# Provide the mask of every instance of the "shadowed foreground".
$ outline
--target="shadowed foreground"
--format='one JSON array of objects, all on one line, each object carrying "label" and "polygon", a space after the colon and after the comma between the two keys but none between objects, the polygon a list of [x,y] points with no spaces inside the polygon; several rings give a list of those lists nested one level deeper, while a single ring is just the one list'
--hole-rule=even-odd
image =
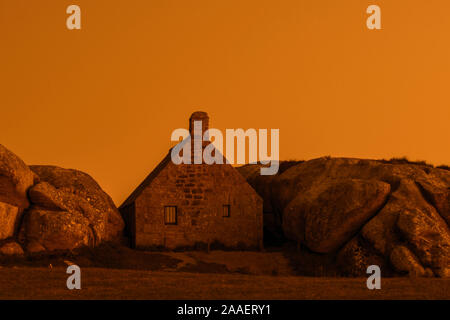
[{"label": "shadowed foreground", "polygon": [[0,269],[0,299],[219,299],[376,299],[449,299],[450,285],[450,280],[431,278],[387,278],[382,280],[382,290],[372,290],[366,289],[366,278],[321,278],[286,276],[266,276],[231,274],[204,274],[177,272],[158,272],[135,270],[126,270],[91,268],[82,268],[82,290],[67,290],[66,285],[67,274],[65,268],[58,267],[51,269],[46,268],[4,267]]}]

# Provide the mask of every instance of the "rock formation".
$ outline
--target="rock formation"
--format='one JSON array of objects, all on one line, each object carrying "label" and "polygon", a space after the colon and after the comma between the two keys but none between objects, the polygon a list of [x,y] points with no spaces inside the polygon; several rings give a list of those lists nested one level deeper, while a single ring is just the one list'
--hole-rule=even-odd
[{"label": "rock formation", "polygon": [[19,225],[23,211],[30,205],[27,198],[27,190],[33,185],[35,178],[34,174],[23,161],[10,151],[1,145],[0,146],[0,230],[0,240],[1,240],[13,237]]},{"label": "rock formation", "polygon": [[28,166],[14,154],[0,144],[0,254],[9,255],[18,255],[23,254],[22,247],[29,253],[58,250],[69,250],[84,246],[95,246],[103,242],[116,242],[121,241],[124,227],[124,222],[112,200],[88,174],[75,170],[65,169],[53,166]]},{"label": "rock formation", "polygon": [[[241,173],[263,198],[266,230],[281,230],[284,236],[320,256],[330,257],[343,274],[366,275],[367,266],[375,264],[400,274],[412,276],[427,276],[450,277],[450,171],[420,164],[394,163],[383,161],[325,157],[304,162],[281,163],[279,175],[261,177],[259,165],[249,165],[238,168]],[[122,240],[124,222],[112,200],[89,175],[79,171],[50,166],[28,166],[8,149],[0,145],[0,255],[24,255],[56,250],[68,250],[85,246],[96,246],[104,242],[117,242]]]},{"label": "rock formation", "polygon": [[370,264],[387,265],[400,274],[408,274],[412,276],[434,276],[446,277],[450,276],[450,171],[417,164],[393,164],[382,161],[327,157],[296,164],[275,176],[260,176],[258,165],[250,165],[239,168],[240,171],[264,199],[264,211],[274,214],[279,227],[287,238],[298,242],[317,253],[335,255],[337,263],[348,273],[356,275],[363,275]]}]

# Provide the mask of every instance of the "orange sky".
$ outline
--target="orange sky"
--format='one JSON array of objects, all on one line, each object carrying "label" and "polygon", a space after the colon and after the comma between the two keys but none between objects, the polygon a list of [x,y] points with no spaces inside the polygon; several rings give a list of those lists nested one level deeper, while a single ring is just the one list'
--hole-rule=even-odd
[{"label": "orange sky", "polygon": [[[280,128],[280,159],[309,159],[326,155],[371,158],[386,158],[405,155],[414,160],[423,159],[435,164],[450,164],[450,130],[448,126],[450,115],[449,81],[450,69],[450,2],[446,0],[397,0],[393,1],[335,0],[127,0],[58,0],[0,0],[0,103],[1,109],[0,142],[31,164],[50,164],[79,169],[92,175],[119,205],[168,151],[172,129],[188,126],[188,117],[194,109],[208,111],[214,128]],[[80,5],[82,12],[82,31],[69,31],[66,27],[66,7],[71,4]],[[378,4],[382,11],[382,31],[371,31],[366,28],[366,9],[369,4]]]}]

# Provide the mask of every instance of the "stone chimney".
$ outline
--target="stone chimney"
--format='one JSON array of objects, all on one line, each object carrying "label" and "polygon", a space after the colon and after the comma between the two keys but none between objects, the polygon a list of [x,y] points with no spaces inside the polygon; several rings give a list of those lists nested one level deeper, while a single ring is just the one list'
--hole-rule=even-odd
[{"label": "stone chimney", "polygon": [[[200,141],[203,138],[204,132],[208,130],[209,128],[209,117],[207,113],[202,111],[197,111],[193,113],[192,114],[189,119],[189,131],[192,138],[193,138],[196,133],[199,137],[195,137]],[[201,130],[197,130],[195,133],[194,123],[196,121],[201,121]],[[209,141],[209,137],[205,137],[207,138],[203,140],[205,141]]]},{"label": "stone chimney", "polygon": [[189,130],[191,138],[192,157],[191,161],[195,164],[203,164],[203,150],[209,142],[209,137],[203,137],[204,133],[209,129],[209,118],[206,112],[196,111],[191,116],[189,120]]}]

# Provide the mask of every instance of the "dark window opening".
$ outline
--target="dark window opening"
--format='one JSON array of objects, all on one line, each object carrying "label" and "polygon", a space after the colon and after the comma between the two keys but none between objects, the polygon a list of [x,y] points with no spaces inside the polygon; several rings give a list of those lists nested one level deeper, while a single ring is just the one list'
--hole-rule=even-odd
[{"label": "dark window opening", "polygon": [[175,206],[165,206],[164,208],[164,212],[165,224],[168,225],[176,225],[177,223],[177,207]]},{"label": "dark window opening", "polygon": [[222,214],[223,217],[230,217],[230,205],[223,205],[223,209]]}]

